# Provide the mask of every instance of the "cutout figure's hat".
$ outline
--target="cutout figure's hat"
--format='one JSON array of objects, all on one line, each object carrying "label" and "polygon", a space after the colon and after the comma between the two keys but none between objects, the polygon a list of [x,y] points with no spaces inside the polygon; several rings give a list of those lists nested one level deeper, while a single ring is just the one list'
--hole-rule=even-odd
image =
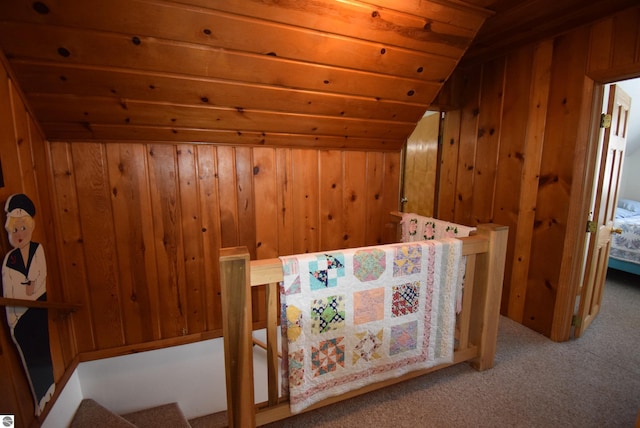
[{"label": "cutout figure's hat", "polygon": [[29,216],[33,217],[35,214],[35,207],[32,201],[27,195],[23,194],[14,194],[9,197],[6,202],[5,207],[5,211],[8,217],[18,217]]}]

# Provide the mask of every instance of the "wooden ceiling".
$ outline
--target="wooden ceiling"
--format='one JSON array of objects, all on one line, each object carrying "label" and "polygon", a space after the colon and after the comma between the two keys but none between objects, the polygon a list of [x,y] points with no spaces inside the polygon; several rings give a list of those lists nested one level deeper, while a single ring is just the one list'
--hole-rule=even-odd
[{"label": "wooden ceiling", "polygon": [[0,5],[0,45],[13,76],[49,141],[119,141],[214,142],[219,144],[399,150],[463,56],[478,61],[507,49],[593,20],[634,4],[638,0],[467,0],[175,0],[1,0]]}]

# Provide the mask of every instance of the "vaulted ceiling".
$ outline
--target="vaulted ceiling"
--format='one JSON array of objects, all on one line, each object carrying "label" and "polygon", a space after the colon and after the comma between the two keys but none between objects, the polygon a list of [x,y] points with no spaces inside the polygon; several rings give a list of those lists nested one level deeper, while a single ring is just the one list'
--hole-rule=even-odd
[{"label": "vaulted ceiling", "polygon": [[397,150],[402,146],[459,61],[481,61],[507,49],[572,28],[636,4],[637,0],[307,0],[41,0],[0,0],[0,45],[12,74],[46,136],[50,141],[150,141],[211,142],[223,144],[258,144],[295,147],[359,148]]}]

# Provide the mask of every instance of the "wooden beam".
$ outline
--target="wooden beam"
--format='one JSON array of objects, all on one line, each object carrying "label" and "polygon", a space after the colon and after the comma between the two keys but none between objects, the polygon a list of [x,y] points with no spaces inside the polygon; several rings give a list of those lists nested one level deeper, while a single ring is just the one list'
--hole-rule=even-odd
[{"label": "wooden beam", "polygon": [[471,365],[478,370],[484,370],[493,367],[497,341],[497,333],[504,272],[508,233],[508,227],[492,224],[483,224],[478,226],[478,235],[489,240],[488,251],[477,255],[475,276],[477,281],[474,288],[469,342],[479,347],[479,356],[471,361]]},{"label": "wooden beam", "polygon": [[253,369],[251,303],[249,253],[244,246],[220,249],[220,275],[222,302],[225,366],[228,418],[228,427],[255,427],[255,409],[253,379]]}]

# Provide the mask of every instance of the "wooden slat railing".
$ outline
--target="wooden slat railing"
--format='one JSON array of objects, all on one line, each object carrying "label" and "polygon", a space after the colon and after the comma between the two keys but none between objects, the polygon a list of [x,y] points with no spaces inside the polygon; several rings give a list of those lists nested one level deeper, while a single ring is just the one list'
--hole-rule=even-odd
[{"label": "wooden slat railing", "polygon": [[[230,427],[252,427],[269,423],[291,416],[286,397],[278,397],[277,360],[276,338],[278,324],[277,283],[283,280],[282,264],[279,258],[251,261],[245,247],[223,248],[220,253],[220,260],[227,391],[227,402]],[[492,367],[496,349],[498,323],[507,243],[508,227],[485,223],[478,226],[476,235],[460,239],[463,243],[462,254],[467,256],[467,268],[461,312],[458,316],[456,325],[458,344],[455,350],[453,363],[413,372],[397,378],[364,387],[338,397],[331,397],[306,409],[311,410],[384,387],[455,364],[466,361],[478,370],[484,370]],[[268,284],[267,311],[267,344],[268,390],[268,402],[256,405],[254,401],[253,366],[251,323],[251,296],[250,287]]]}]

